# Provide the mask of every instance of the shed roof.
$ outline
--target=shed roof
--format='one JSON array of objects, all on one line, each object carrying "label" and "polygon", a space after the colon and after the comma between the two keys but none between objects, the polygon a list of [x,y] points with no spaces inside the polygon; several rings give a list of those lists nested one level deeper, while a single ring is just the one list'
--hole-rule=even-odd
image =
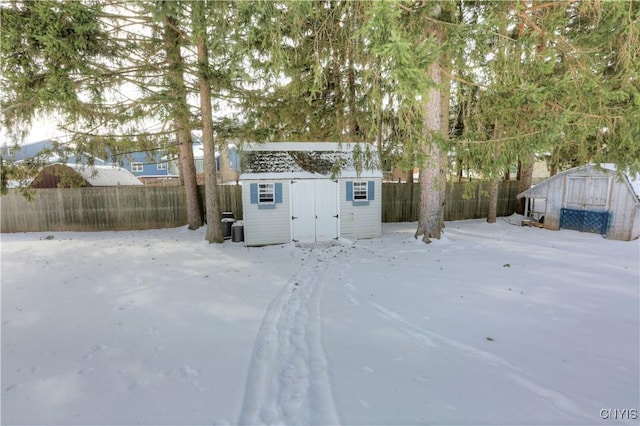
[{"label": "shed roof", "polygon": [[100,165],[88,166],[80,164],[64,164],[67,166],[77,171],[90,185],[95,187],[114,186],[135,186],[144,185],[131,172],[123,168],[114,166],[104,166]]},{"label": "shed roof", "polygon": [[239,179],[305,179],[338,177],[349,178],[382,178],[382,173],[379,166],[379,159],[375,145],[364,143],[295,142],[273,142],[269,143],[250,143],[242,146],[242,172]]},{"label": "shed roof", "polygon": [[68,164],[55,164],[45,167],[32,182],[39,182],[48,174],[54,174],[59,173],[60,168],[71,170],[76,173],[85,181],[87,186],[98,187],[123,186],[137,186],[144,185],[133,174],[124,168],[113,166],[95,165],[91,166],[79,164],[66,163]]},{"label": "shed roof", "polygon": [[[524,197],[529,198],[547,198],[546,189],[549,184],[558,179],[563,179],[566,175],[583,173],[588,174],[594,173],[618,175],[618,173],[614,164],[589,164],[570,169],[559,173],[522,192],[515,197],[519,199]],[[635,194],[639,204],[640,202],[640,175],[631,176],[627,172],[619,174],[625,185],[627,185],[631,192]]]}]

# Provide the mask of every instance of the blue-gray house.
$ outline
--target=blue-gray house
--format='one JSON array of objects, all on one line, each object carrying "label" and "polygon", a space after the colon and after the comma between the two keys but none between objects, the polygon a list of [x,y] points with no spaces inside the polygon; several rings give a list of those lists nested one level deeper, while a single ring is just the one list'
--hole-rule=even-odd
[{"label": "blue-gray house", "polygon": [[112,162],[129,171],[139,178],[149,179],[160,178],[178,178],[178,171],[170,169],[170,161],[167,156],[166,151],[162,150],[149,152],[138,152],[132,153],[122,156],[111,156]]},{"label": "blue-gray house", "polygon": [[[68,147],[50,139],[24,144],[19,146],[3,144],[0,149],[3,161],[14,162],[20,162],[31,159],[36,160],[43,165],[57,163],[78,164],[114,165],[124,168],[143,180],[164,179],[177,179],[179,175],[178,163],[176,155],[168,153],[166,149],[128,153],[124,155],[113,154],[104,159],[94,157],[87,155],[66,153]],[[216,151],[216,167],[221,174],[220,178],[221,182],[236,181],[238,176],[239,162],[238,150],[235,144],[228,144],[229,168],[220,168],[220,153]],[[196,169],[196,173],[200,174],[204,172],[204,164],[203,145],[199,138],[194,137],[193,150]]]},{"label": "blue-gray house", "polygon": [[17,146],[15,145],[3,144],[0,149],[0,153],[3,161],[18,163],[29,160],[34,160],[43,164],[63,163],[74,164],[88,164],[103,165],[107,164],[103,159],[97,158],[87,154],[69,154],[64,144],[49,139],[27,143]]}]

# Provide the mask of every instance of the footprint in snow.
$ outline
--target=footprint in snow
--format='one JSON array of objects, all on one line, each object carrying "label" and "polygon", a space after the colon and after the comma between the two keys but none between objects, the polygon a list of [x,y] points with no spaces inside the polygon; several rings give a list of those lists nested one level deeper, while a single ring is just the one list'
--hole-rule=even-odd
[{"label": "footprint in snow", "polygon": [[354,306],[359,305],[359,302],[353,297],[349,295],[347,297],[348,304]]},{"label": "footprint in snow", "polygon": [[183,377],[197,377],[199,373],[188,365],[185,365],[180,368],[180,373],[181,373]]}]

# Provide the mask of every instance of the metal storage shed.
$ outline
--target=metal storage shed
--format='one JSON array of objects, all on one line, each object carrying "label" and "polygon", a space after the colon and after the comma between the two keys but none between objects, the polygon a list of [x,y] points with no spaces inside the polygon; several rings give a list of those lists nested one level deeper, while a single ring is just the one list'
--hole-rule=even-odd
[{"label": "metal storage shed", "polygon": [[558,174],[517,195],[517,198],[528,198],[527,207],[534,206],[532,210],[541,217],[544,217],[542,226],[547,229],[572,229],[581,231],[598,233],[609,239],[624,240],[632,240],[640,237],[640,180],[631,178],[625,174],[616,172],[614,166],[609,164],[595,165],[591,164],[571,169]]},{"label": "metal storage shed", "polygon": [[328,241],[339,238],[373,238],[381,235],[381,200],[382,178],[377,150],[371,144],[341,143],[280,142],[282,143],[246,144],[242,147],[241,163],[242,169],[239,179],[243,188],[243,216],[245,245],[252,246],[287,243],[293,241],[302,243]]},{"label": "metal storage shed", "polygon": [[124,186],[139,186],[143,185],[132,173],[125,169],[115,166],[71,164],[55,164],[44,167],[36,177],[32,181],[31,186],[35,188],[58,188],[81,187],[101,187]]}]

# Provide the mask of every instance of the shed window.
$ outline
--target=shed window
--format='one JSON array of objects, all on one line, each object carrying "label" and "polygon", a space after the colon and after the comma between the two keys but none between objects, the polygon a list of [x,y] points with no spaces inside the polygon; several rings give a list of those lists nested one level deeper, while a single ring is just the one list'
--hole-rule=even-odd
[{"label": "shed window", "polygon": [[357,181],[353,182],[353,200],[356,201],[364,201],[368,200],[367,193],[367,186],[368,186],[366,181]]},{"label": "shed window", "polygon": [[13,156],[14,154],[13,148],[9,147],[8,149],[7,147],[7,155],[9,156]]},{"label": "shed window", "polygon": [[166,162],[162,162],[157,164],[157,170],[167,170],[167,164]]},{"label": "shed window", "polygon": [[281,204],[283,202],[282,189],[282,182],[277,182],[275,183],[251,183],[249,187],[250,191],[250,202],[257,205],[258,209],[275,209],[277,204]]},{"label": "shed window", "polygon": [[275,191],[273,183],[262,183],[258,185],[258,204],[275,204]]},{"label": "shed window", "polygon": [[351,202],[355,206],[368,206],[370,202],[375,200],[375,181],[346,181],[346,201]]},{"label": "shed window", "polygon": [[144,164],[141,162],[132,162],[131,164],[131,168],[132,172],[142,172],[144,169]]}]

